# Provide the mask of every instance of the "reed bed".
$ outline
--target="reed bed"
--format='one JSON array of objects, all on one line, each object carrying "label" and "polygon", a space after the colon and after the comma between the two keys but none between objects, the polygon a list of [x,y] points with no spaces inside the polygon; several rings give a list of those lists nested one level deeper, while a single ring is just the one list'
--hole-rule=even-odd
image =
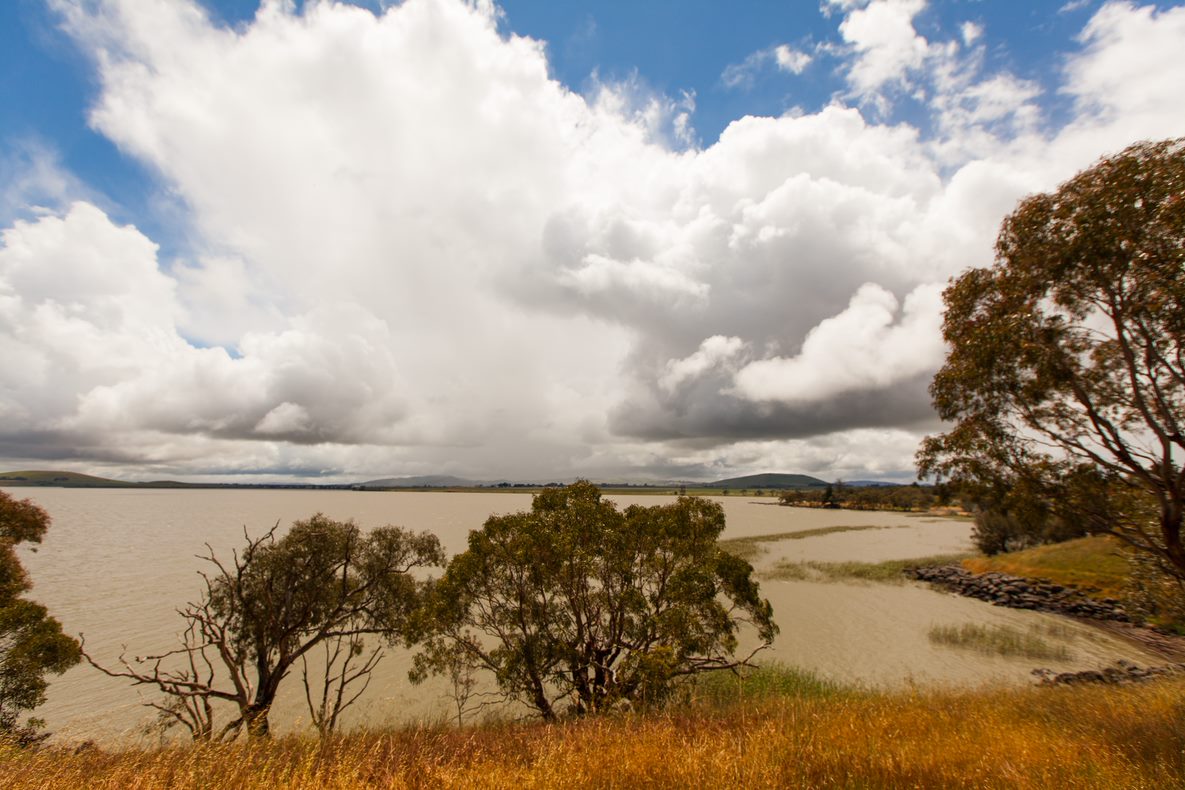
[{"label": "reed bed", "polygon": [[832,686],[790,681],[742,688],[730,704],[702,701],[672,708],[660,714],[604,716],[557,724],[506,724],[453,729],[441,727],[354,734],[323,740],[289,737],[260,742],[116,751],[0,750],[0,788],[118,788],[124,790],[163,788],[580,788],[689,787],[800,788],[1164,788],[1185,786],[1185,681],[1168,681],[1129,687],[1032,688],[967,692],[921,691],[906,693],[845,692]]},{"label": "reed bed", "polygon": [[970,650],[991,655],[1014,656],[1036,659],[1068,661],[1073,657],[1070,651],[1063,643],[1051,643],[1044,638],[1038,628],[1022,631],[1014,627],[1000,625],[990,626],[973,623],[965,623],[961,625],[942,625],[932,627],[929,632],[929,640],[937,644]]}]

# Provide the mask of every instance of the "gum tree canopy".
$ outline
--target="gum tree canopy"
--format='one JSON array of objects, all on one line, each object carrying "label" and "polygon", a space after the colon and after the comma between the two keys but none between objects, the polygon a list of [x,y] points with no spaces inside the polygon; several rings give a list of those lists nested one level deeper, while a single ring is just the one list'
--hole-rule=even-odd
[{"label": "gum tree canopy", "polygon": [[716,542],[726,522],[719,503],[682,496],[672,505],[618,509],[593,484],[583,481],[563,488],[545,490],[535,497],[530,512],[489,517],[482,529],[470,532],[468,550],[453,558],[434,591],[427,621],[435,633],[418,659],[414,680],[433,672],[455,671],[459,663],[491,672],[503,693],[532,707],[548,721],[564,712],[591,713],[625,702],[636,705],[661,701],[678,678],[701,672],[738,666],[748,659],[735,657],[739,623],[752,623],[763,646],[777,634],[769,602],[759,597],[750,564],[721,550]]},{"label": "gum tree canopy", "polygon": [[61,673],[79,661],[79,647],[75,640],[63,634],[59,622],[50,615],[44,606],[22,597],[32,586],[15,552],[15,546],[22,542],[39,543],[50,523],[48,513],[29,500],[16,500],[0,490],[0,739],[11,738],[22,744],[39,740],[36,730],[41,722],[32,720],[23,725],[18,721],[22,711],[31,710],[45,701],[47,684],[44,677],[48,673]]},{"label": "gum tree canopy", "polygon": [[[969,270],[948,286],[943,332],[951,352],[930,388],[939,416],[955,424],[947,433],[926,438],[918,454],[919,471],[970,482],[1001,481],[1039,488],[1055,506],[1087,520],[1105,510],[1099,523],[1133,545],[1159,557],[1166,569],[1185,579],[1185,551],[1181,538],[1185,473],[1185,157],[1185,139],[1136,144],[1092,166],[1051,193],[1029,197],[1004,221],[996,246],[996,263],[990,268]],[[1125,489],[1155,503],[1155,517],[1120,506]],[[1092,487],[1096,496],[1080,495]]]}]

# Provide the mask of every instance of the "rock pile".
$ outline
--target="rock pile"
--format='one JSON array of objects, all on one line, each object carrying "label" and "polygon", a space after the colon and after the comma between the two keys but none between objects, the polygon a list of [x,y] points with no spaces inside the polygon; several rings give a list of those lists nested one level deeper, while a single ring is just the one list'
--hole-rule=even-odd
[{"label": "rock pile", "polygon": [[1154,678],[1185,673],[1185,662],[1145,668],[1125,660],[1118,660],[1115,665],[1099,670],[1092,670],[1058,673],[1046,668],[1034,669],[1031,673],[1037,678],[1039,686],[1087,684],[1109,684],[1114,685],[1146,681]]},{"label": "rock pile", "polygon": [[910,568],[905,573],[912,578],[934,584],[962,595],[986,601],[996,605],[1094,619],[1129,623],[1137,621],[1115,599],[1093,599],[1076,590],[1041,579],[1029,579],[996,572],[973,574],[957,565]]}]

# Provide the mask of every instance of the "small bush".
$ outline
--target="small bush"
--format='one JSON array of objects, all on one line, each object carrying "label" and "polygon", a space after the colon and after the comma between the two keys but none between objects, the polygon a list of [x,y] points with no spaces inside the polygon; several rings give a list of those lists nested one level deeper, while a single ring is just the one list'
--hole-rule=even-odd
[{"label": "small bush", "polygon": [[1185,633],[1185,583],[1175,575],[1167,571],[1158,559],[1150,554],[1133,552],[1129,555],[1130,573],[1125,591],[1126,602],[1143,616],[1159,625]]}]

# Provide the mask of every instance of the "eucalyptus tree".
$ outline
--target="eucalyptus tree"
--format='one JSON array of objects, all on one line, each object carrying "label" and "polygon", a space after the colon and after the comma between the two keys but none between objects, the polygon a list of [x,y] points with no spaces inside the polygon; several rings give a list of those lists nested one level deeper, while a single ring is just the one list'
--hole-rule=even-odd
[{"label": "eucalyptus tree", "polygon": [[[1166,569],[1185,579],[1185,549],[1181,534],[1185,492],[1185,140],[1138,143],[1093,165],[1050,193],[1027,197],[1001,226],[993,267],[968,270],[945,290],[944,337],[951,351],[930,389],[938,415],[954,424],[948,432],[927,438],[918,452],[919,471],[950,477],[1002,500],[1018,490],[1035,491],[1042,507],[1063,518],[1086,520],[1160,559]],[[1141,502],[1152,501],[1155,514],[1147,518]]]},{"label": "eucalyptus tree", "polygon": [[[211,569],[201,574],[205,586],[198,600],[178,610],[185,623],[179,647],[163,653],[130,660],[121,655],[118,669],[103,667],[84,652],[88,661],[106,674],[157,688],[167,696],[164,702],[148,703],[166,716],[186,726],[196,739],[226,739],[245,729],[250,736],[266,736],[270,729],[268,716],[284,678],[318,646],[329,646],[328,658],[344,648],[348,657],[359,655],[363,636],[408,642],[410,617],[429,583],[415,575],[416,569],[443,564],[444,556],[437,537],[425,532],[417,534],[389,525],[364,533],[351,521],[336,521],[319,514],[294,523],[285,535],[277,538],[278,526],[251,540],[227,562],[217,558],[210,547],[203,558]],[[343,692],[348,683],[366,679],[375,662],[374,654],[360,663],[329,663],[319,705],[305,675],[306,691],[318,727],[324,731],[356,696]],[[213,702],[233,703],[238,714],[219,729],[215,727]]]},{"label": "eucalyptus tree", "polygon": [[51,522],[46,511],[29,500],[17,500],[0,490],[0,738],[26,744],[42,739],[37,730],[43,723],[36,719],[20,721],[21,716],[44,702],[48,685],[45,676],[64,672],[79,661],[79,646],[75,640],[63,634],[60,623],[48,613],[46,607],[25,597],[32,585],[14,550],[21,543],[39,544]]},{"label": "eucalyptus tree", "polygon": [[[721,550],[716,542],[726,523],[719,503],[681,496],[674,504],[650,507],[632,506],[622,512],[587,481],[538,493],[529,512],[491,516],[480,530],[471,531],[467,550],[453,558],[434,589],[424,616],[432,634],[415,664],[414,681],[434,673],[457,672],[458,661],[489,673],[503,695],[531,706],[547,721],[564,713],[585,714],[624,704],[636,706],[661,702],[681,677],[744,665],[758,649],[770,643],[777,632],[769,602],[761,598],[749,564]],[[754,625],[759,647],[741,657],[736,656],[740,624]]]}]

